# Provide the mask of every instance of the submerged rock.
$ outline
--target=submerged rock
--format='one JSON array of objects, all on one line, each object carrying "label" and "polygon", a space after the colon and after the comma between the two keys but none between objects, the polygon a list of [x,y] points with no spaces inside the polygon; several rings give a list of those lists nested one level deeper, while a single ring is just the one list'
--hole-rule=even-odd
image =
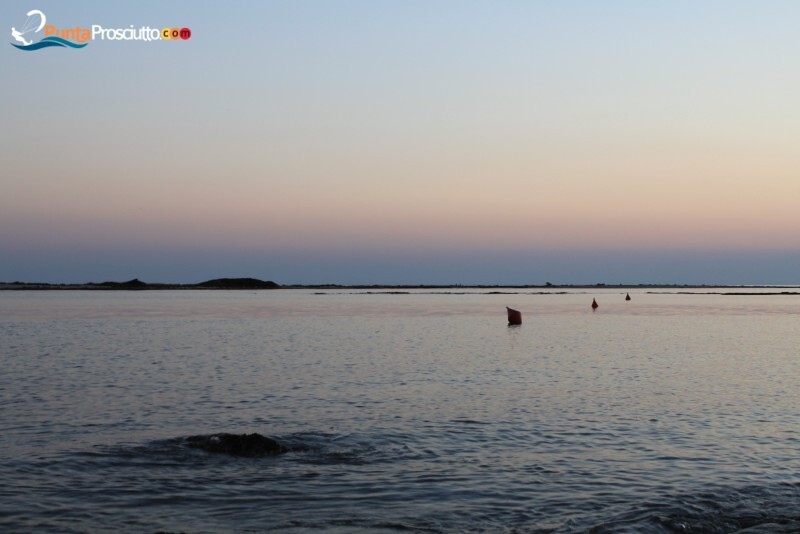
[{"label": "submerged rock", "polygon": [[201,449],[208,452],[229,454],[234,456],[255,457],[272,456],[288,452],[291,448],[281,444],[275,440],[257,433],[247,434],[239,434],[219,433],[219,434],[188,436],[185,441],[188,447]]}]

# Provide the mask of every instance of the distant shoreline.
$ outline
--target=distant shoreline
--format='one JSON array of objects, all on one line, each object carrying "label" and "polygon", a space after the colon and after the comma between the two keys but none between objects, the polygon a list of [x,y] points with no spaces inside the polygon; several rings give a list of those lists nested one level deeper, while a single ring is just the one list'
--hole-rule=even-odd
[{"label": "distant shoreline", "polygon": [[[81,284],[63,284],[20,282],[0,282],[0,291],[48,291],[71,290],[103,291],[194,290],[265,290],[288,289],[323,290],[357,290],[369,292],[378,290],[382,293],[404,294],[412,290],[460,290],[473,289],[490,290],[503,289],[538,290],[543,293],[549,293],[555,290],[596,290],[601,289],[632,290],[655,289],[671,290],[663,293],[682,293],[678,290],[741,289],[800,289],[799,286],[686,284],[559,284],[529,285],[502,285],[424,284],[414,285],[364,284],[347,285],[337,284],[303,284],[281,285],[271,281],[264,281],[252,278],[221,278],[193,284],[148,283],[135,279],[125,282],[117,282],[109,281],[97,283],[93,282]],[[701,294],[752,295],[799,295],[799,291],[788,291],[756,293],[739,293],[706,291]]]}]

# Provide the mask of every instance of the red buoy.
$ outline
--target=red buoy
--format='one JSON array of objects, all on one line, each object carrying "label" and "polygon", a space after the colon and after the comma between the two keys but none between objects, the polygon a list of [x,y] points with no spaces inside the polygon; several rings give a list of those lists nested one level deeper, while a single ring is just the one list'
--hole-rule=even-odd
[{"label": "red buoy", "polygon": [[507,307],[508,321],[509,325],[517,325],[521,324],[522,320],[521,316],[521,312]]}]

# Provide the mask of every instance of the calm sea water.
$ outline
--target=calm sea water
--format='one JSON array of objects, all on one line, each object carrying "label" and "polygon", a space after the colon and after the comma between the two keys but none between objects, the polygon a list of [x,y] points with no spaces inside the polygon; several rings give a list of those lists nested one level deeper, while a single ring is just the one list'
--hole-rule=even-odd
[{"label": "calm sea water", "polygon": [[[800,295],[756,296],[653,294],[635,290],[629,303],[619,291],[575,291],[565,295],[416,292],[403,295],[332,291],[279,290],[252,292],[155,292],[0,292],[0,526],[3,532],[222,532],[301,531],[540,532],[798,532],[800,522]],[[304,449],[269,458],[232,457],[186,448],[183,437],[217,432],[260,433]],[[506,326],[506,305],[523,311],[522,326]],[[601,307],[593,313],[589,306],[594,297]]]}]

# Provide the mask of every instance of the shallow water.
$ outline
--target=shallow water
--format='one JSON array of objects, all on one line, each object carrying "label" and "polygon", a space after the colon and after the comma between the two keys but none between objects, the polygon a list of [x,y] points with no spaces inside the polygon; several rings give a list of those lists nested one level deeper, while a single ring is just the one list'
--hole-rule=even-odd
[{"label": "shallow water", "polygon": [[[612,290],[543,294],[510,289],[499,295],[484,291],[417,291],[402,295],[344,291],[190,291],[106,292],[38,291],[0,292],[0,528],[5,531],[100,532],[216,532],[281,530],[550,531],[565,532],[800,531],[800,295],[687,295],[632,292],[633,301]],[[268,458],[232,457],[186,448],[182,437],[221,432],[258,432],[303,449]],[[523,325],[511,328],[505,324],[505,305],[523,311]],[[601,304],[596,312],[588,308],[593,297]]]}]

